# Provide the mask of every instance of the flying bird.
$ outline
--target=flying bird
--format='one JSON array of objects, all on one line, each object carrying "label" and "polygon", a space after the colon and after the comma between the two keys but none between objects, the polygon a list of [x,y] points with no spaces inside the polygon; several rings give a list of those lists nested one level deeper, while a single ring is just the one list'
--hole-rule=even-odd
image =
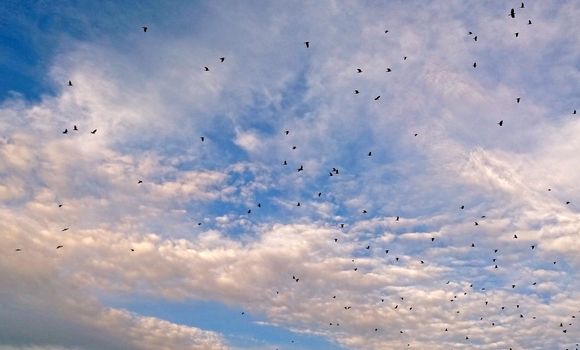
[{"label": "flying bird", "polygon": [[532,22],[530,19],[528,22],[528,25],[531,25],[532,23]]},{"label": "flying bird", "polygon": [[502,125],[503,127],[503,120],[500,120],[497,124],[501,127]]},{"label": "flying bird", "polygon": [[387,68],[386,72],[391,72],[392,71],[391,68]]},{"label": "flying bird", "polygon": [[375,98],[373,99],[376,101],[380,99],[380,95]]},{"label": "flying bird", "polygon": [[220,58],[220,62],[224,62],[225,61],[225,57],[220,57],[219,60]]},{"label": "flying bird", "polygon": [[309,41],[305,41],[307,42],[304,42],[307,49],[308,47],[309,49],[310,44]]},{"label": "flying bird", "polygon": [[142,180],[138,180],[138,184],[142,184],[144,182]]},{"label": "flying bird", "polygon": [[73,126],[73,131],[78,131],[78,129],[76,125]]},{"label": "flying bird", "polygon": [[66,129],[61,133],[66,134],[68,133],[68,129]]},{"label": "flying bird", "polygon": [[514,33],[516,38],[519,36],[519,32],[515,32],[517,33]]},{"label": "flying bird", "polygon": [[205,141],[205,137],[203,135],[201,138],[200,136],[201,142],[203,142]]},{"label": "flying bird", "polygon": [[473,68],[476,68],[477,64],[475,61],[473,64]]},{"label": "flying bird", "polygon": [[68,86],[73,86],[72,81],[69,80],[68,82]]},{"label": "flying bird", "polygon": [[525,8],[524,4],[522,1],[520,9],[521,8]]},{"label": "flying bird", "polygon": [[209,68],[207,66],[204,66],[204,71],[207,71],[205,72],[209,71]]},{"label": "flying bird", "polygon": [[143,26],[143,28],[142,26],[143,32],[147,32],[148,28],[147,26]]},{"label": "flying bird", "polygon": [[91,131],[91,134],[96,134],[97,130],[98,129],[93,129],[95,130]]},{"label": "flying bird", "polygon": [[354,93],[355,94],[359,94],[360,93],[358,89],[357,91],[355,88]]},{"label": "flying bird", "polygon": [[372,152],[368,152],[368,157],[372,156]]},{"label": "flying bird", "polygon": [[509,15],[511,18],[515,18],[515,10],[513,7],[510,11]]},{"label": "flying bird", "polygon": [[56,249],[60,249],[64,247],[63,245],[58,245],[56,248]]},{"label": "flying bird", "polygon": [[357,73],[362,73],[362,69],[358,68],[357,69]]},{"label": "flying bird", "polygon": [[520,103],[521,98],[519,97],[517,97],[516,100],[517,103]]}]

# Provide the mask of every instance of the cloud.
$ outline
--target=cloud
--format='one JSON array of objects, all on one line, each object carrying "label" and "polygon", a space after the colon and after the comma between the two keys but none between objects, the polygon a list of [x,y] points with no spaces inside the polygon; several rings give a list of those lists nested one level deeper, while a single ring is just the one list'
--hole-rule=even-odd
[{"label": "cloud", "polygon": [[[164,349],[223,349],[232,347],[226,334],[108,307],[104,295],[184,301],[208,300],[238,307],[265,318],[258,321],[322,338],[351,349],[384,349],[410,345],[421,348],[546,348],[569,345],[580,335],[572,316],[577,316],[578,214],[576,139],[578,123],[567,114],[576,101],[570,82],[577,72],[578,38],[571,35],[579,9],[576,3],[533,4],[512,22],[503,3],[467,5],[457,1],[446,6],[408,2],[381,6],[337,3],[285,4],[203,5],[203,16],[186,5],[173,23],[152,21],[149,33],[124,34],[131,45],[102,41],[75,42],[53,59],[49,71],[57,92],[32,103],[16,96],[5,101],[0,110],[0,229],[3,235],[0,275],[6,286],[0,295],[0,340],[7,349]],[[513,41],[512,31],[522,31],[522,40]],[[470,29],[478,34],[477,44],[467,33]],[[529,26],[521,19],[529,16],[536,24]],[[329,176],[332,167],[341,171]]]}]

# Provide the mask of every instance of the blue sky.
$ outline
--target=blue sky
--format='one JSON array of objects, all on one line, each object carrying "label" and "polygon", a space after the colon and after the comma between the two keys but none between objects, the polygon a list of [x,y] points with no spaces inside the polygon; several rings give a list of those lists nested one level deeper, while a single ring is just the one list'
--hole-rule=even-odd
[{"label": "blue sky", "polygon": [[[4,1],[0,6],[0,227],[3,234],[0,258],[0,350],[127,349],[361,349],[430,348],[529,349],[572,348],[579,339],[578,229],[580,124],[573,110],[579,109],[580,5],[573,1],[542,2],[468,1],[363,1],[355,3],[330,1],[310,2],[107,1],[85,2]],[[507,16],[513,7],[517,18]]]}]

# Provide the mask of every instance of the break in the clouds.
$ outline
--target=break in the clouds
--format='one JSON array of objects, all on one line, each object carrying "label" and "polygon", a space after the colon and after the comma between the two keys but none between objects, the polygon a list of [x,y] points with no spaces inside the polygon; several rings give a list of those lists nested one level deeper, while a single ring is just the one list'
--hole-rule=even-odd
[{"label": "break in the clouds", "polygon": [[9,1],[3,4],[1,45],[7,54],[2,62],[0,122],[0,350],[139,349],[449,349],[573,349],[580,340],[580,257],[579,119],[580,37],[578,1],[543,2],[468,1],[260,2],[106,2],[99,5]]}]

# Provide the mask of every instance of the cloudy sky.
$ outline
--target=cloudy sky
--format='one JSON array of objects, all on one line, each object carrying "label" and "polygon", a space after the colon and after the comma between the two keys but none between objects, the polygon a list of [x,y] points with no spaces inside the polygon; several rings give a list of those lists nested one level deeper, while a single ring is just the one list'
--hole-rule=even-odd
[{"label": "cloudy sky", "polygon": [[517,1],[152,1],[4,1],[0,7],[0,350],[364,349],[574,349],[580,341],[580,121],[573,111],[580,108],[580,2],[576,1]]}]

